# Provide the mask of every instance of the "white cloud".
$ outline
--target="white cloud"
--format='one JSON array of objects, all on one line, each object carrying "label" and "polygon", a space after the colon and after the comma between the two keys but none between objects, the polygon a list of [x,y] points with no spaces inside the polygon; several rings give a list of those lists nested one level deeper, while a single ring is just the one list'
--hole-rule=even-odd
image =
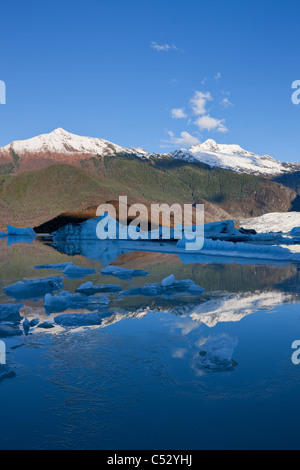
[{"label": "white cloud", "polygon": [[168,52],[171,50],[179,51],[181,50],[174,45],[164,44],[159,44],[156,42],[152,42],[150,47],[155,50],[159,52]]},{"label": "white cloud", "polygon": [[225,125],[225,120],[219,120],[212,117],[208,115],[206,115],[198,118],[195,122],[195,123],[199,128],[202,132],[204,130],[211,131],[215,131],[223,133],[229,132]]},{"label": "white cloud", "polygon": [[174,133],[168,130],[168,134],[170,138],[171,139],[165,142],[166,143],[170,145],[173,145],[181,147],[190,147],[199,143],[200,142],[198,138],[192,135],[185,131],[180,133],[180,137],[176,137]]},{"label": "white cloud", "polygon": [[186,113],[185,113],[183,108],[180,108],[176,109],[172,109],[171,114],[172,118],[177,119],[186,119],[187,117]]},{"label": "white cloud", "polygon": [[208,101],[212,101],[212,97],[210,93],[208,92],[202,93],[204,92],[196,91],[193,98],[190,101],[191,104],[195,115],[201,115],[206,114],[206,105]]},{"label": "white cloud", "polygon": [[217,80],[221,79],[222,76],[221,73],[217,73],[215,77],[214,76],[215,80]]},{"label": "white cloud", "polygon": [[227,107],[232,107],[234,106],[226,96],[225,98],[221,100],[220,104],[223,106],[229,108]]}]

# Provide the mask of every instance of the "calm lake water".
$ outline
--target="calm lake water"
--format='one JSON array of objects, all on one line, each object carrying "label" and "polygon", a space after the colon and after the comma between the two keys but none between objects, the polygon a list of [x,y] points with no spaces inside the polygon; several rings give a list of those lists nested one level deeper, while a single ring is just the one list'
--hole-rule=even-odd
[{"label": "calm lake water", "polygon": [[[300,383],[300,367],[292,364],[292,343],[300,338],[299,281],[299,265],[238,264],[231,260],[223,261],[213,258],[181,260],[177,256],[162,253],[128,252],[115,246],[84,246],[52,246],[50,242],[36,240],[30,245],[23,243],[7,246],[7,240],[0,240],[0,304],[20,303],[6,296],[2,288],[24,279],[35,279],[61,275],[58,271],[33,269],[37,265],[71,262],[78,266],[100,269],[110,263],[116,266],[149,271],[150,275],[126,280],[104,276],[100,273],[74,280],[64,279],[64,289],[72,293],[83,283],[91,281],[95,284],[119,284],[125,289],[159,283],[172,273],[178,280],[191,279],[206,290],[200,297],[185,295],[124,298],[110,293],[109,313],[100,327],[32,329],[29,335],[4,339],[7,350],[7,367],[14,371],[15,377],[0,382],[0,449],[173,449],[299,449],[298,431]],[[207,341],[229,337],[235,344],[231,367],[213,369],[206,366],[202,349]],[[46,315],[42,299],[35,301],[29,299],[21,302],[24,306],[20,313],[30,319],[39,318],[41,322],[53,319],[58,313]],[[83,309],[75,312],[88,312]]]}]

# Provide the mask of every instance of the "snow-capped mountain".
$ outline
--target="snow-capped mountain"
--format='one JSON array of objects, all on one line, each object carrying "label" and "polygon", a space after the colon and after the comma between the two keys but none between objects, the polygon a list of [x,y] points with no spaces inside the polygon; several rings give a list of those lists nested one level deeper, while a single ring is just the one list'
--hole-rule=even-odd
[{"label": "snow-capped mountain", "polygon": [[167,154],[151,154],[141,148],[126,148],[100,138],[84,137],[70,133],[61,128],[59,128],[48,134],[44,134],[24,141],[15,141],[10,144],[0,148],[0,165],[14,162],[16,167],[16,158],[19,171],[31,169],[39,169],[54,163],[80,164],[81,161],[94,156],[134,155],[144,159],[168,157],[193,162],[200,162],[215,167],[231,170],[238,173],[244,173],[270,177],[282,175],[293,171],[300,170],[300,164],[282,163],[267,155],[261,156],[243,149],[237,145],[219,145],[213,140],[208,140],[203,143],[192,146],[189,150],[183,149]]},{"label": "snow-capped mountain", "polygon": [[61,128],[59,128],[48,134],[44,134],[24,141],[15,141],[4,147],[0,148],[0,155],[11,154],[13,150],[19,157],[31,154],[43,154],[47,155],[52,154],[59,154],[102,155],[113,155],[117,153],[136,154],[140,156],[145,156],[149,155],[146,151],[140,148],[134,149],[128,149],[99,138],[83,137],[70,133]]},{"label": "snow-capped mountain", "polygon": [[171,154],[173,158],[185,160],[191,162],[199,162],[204,163],[212,167],[216,167],[231,170],[240,173],[245,173],[266,176],[274,176],[279,175],[293,171],[300,170],[300,165],[295,164],[283,163],[267,155],[260,156],[254,153],[247,151],[236,145],[218,145],[215,141],[210,139],[203,143],[192,146],[189,150],[181,149]]}]

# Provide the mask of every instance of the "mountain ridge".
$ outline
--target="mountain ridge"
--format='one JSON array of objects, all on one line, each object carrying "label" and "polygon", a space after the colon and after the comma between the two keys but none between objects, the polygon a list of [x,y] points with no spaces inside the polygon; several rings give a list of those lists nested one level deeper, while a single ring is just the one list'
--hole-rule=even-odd
[{"label": "mountain ridge", "polygon": [[63,163],[79,165],[83,161],[89,158],[121,155],[136,156],[142,159],[153,160],[166,157],[189,162],[199,162],[214,168],[220,168],[230,170],[235,172],[256,175],[271,178],[289,174],[296,171],[300,171],[300,164],[294,163],[283,163],[268,155],[261,156],[243,149],[238,145],[217,144],[213,139],[209,139],[202,143],[197,144],[188,149],[179,149],[169,153],[158,154],[150,153],[141,148],[127,148],[99,138],[78,136],[59,128],[48,134],[44,134],[25,140],[18,140],[0,148],[0,168],[5,164],[9,170],[14,165],[14,172],[41,169],[54,163]]}]

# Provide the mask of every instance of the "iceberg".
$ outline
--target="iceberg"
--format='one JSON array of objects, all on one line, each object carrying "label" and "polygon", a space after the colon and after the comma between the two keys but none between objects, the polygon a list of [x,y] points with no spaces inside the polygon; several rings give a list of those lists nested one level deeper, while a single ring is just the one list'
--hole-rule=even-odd
[{"label": "iceberg", "polygon": [[22,336],[23,334],[23,333],[18,327],[14,326],[4,325],[0,325],[0,338],[6,338],[16,336]]},{"label": "iceberg", "polygon": [[45,329],[53,329],[55,326],[53,322],[47,321],[46,322],[40,323],[38,326],[38,328]]},{"label": "iceberg", "polygon": [[112,315],[112,312],[105,312],[101,313],[97,313],[85,314],[66,314],[60,315],[54,318],[55,323],[61,326],[66,327],[75,327],[94,326],[98,326],[102,324],[103,319]]},{"label": "iceberg", "polygon": [[122,286],[118,285],[112,284],[94,285],[92,282],[88,282],[79,287],[75,292],[78,293],[88,296],[92,296],[99,293],[114,293],[122,291]]},{"label": "iceberg", "polygon": [[238,344],[238,339],[234,337],[225,334],[217,336],[208,338],[204,345],[201,347],[200,354],[201,358],[200,362],[204,368],[212,370],[224,370],[229,369],[234,366],[233,357],[234,351]]},{"label": "iceberg", "polygon": [[124,268],[115,266],[110,266],[100,271],[104,276],[112,276],[117,277],[120,279],[126,280],[126,279],[130,280],[134,277],[143,277],[148,276],[149,272],[141,270],[137,270]]},{"label": "iceberg", "polygon": [[37,300],[43,298],[47,293],[61,290],[64,286],[64,281],[62,277],[50,277],[50,278],[31,280],[20,281],[11,286],[4,288],[5,294],[10,297],[21,300],[21,299],[28,300]]},{"label": "iceberg", "polygon": [[72,266],[73,266],[73,263],[71,262],[65,262],[67,263],[53,264],[49,264],[37,266],[34,267],[34,269],[39,270],[53,270],[64,271],[67,267]]},{"label": "iceberg", "polygon": [[21,316],[19,312],[21,308],[23,308],[22,304],[17,305],[15,304],[8,304],[4,305],[0,305],[0,322],[6,321],[4,322],[20,323],[23,317]]},{"label": "iceberg", "polygon": [[65,267],[63,271],[62,271],[65,276],[70,280],[80,279],[90,275],[96,274],[98,272],[94,269],[86,268],[76,266],[72,264]]},{"label": "iceberg", "polygon": [[44,307],[47,314],[53,313],[57,313],[62,312],[69,309],[85,309],[93,311],[105,307],[109,304],[109,299],[105,296],[96,297],[94,298],[79,294],[72,294],[66,291],[65,291],[53,296],[50,294],[46,294],[44,301]]},{"label": "iceberg", "polygon": [[204,293],[205,289],[199,286],[195,285],[194,280],[186,280],[176,281],[173,274],[162,281],[161,285],[157,284],[151,284],[144,287],[138,288],[129,289],[121,292],[120,296],[130,297],[128,296],[141,296],[152,297],[164,295],[171,296],[175,295],[177,293],[185,293],[198,296]]},{"label": "iceberg", "polygon": [[175,276],[173,274],[168,277],[164,279],[163,280],[161,284],[162,287],[167,287],[173,284],[174,284],[175,280]]},{"label": "iceberg", "polygon": [[23,237],[36,238],[37,234],[36,233],[32,228],[28,227],[24,229],[20,228],[16,228],[12,226],[8,225],[7,228],[8,231],[7,235],[10,236]]}]

